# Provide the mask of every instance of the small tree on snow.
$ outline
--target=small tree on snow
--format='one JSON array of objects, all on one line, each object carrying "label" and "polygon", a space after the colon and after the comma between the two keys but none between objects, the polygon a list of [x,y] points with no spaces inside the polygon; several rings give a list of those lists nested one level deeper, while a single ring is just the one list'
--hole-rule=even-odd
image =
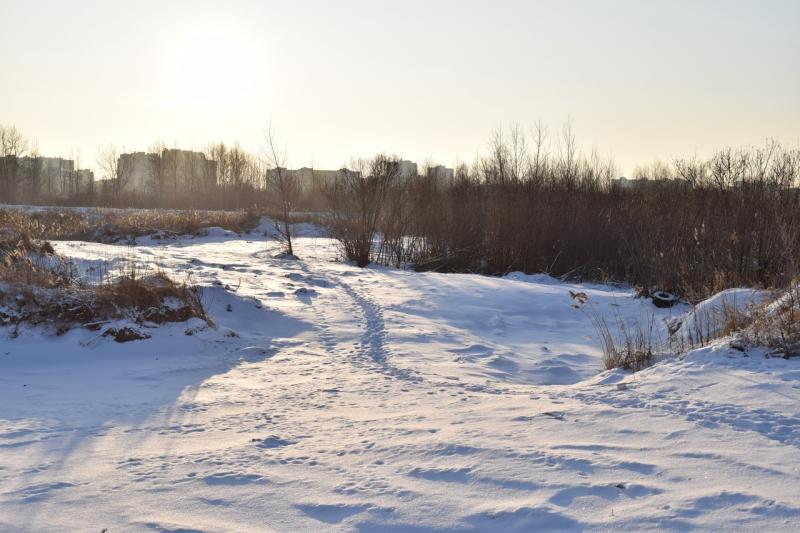
[{"label": "small tree on snow", "polygon": [[286,151],[278,147],[271,124],[265,135],[266,145],[264,150],[267,162],[267,168],[265,178],[265,185],[274,209],[273,216],[273,223],[277,238],[281,242],[284,253],[290,256],[294,255],[290,218],[293,207],[297,200],[299,192],[299,184],[296,176],[286,168]]}]

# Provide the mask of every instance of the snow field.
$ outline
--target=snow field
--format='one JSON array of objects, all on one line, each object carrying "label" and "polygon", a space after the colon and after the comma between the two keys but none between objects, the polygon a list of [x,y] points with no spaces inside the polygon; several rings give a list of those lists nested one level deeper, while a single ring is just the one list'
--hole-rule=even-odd
[{"label": "snow field", "polygon": [[653,310],[666,336],[662,320],[688,310],[658,310],[626,290],[603,286],[563,284],[545,276],[511,275],[505,278],[411,272],[375,267],[363,270],[337,261],[334,243],[305,225],[297,242],[299,261],[276,259],[277,244],[261,237],[212,230],[207,237],[160,243],[143,238],[135,248],[79,242],[56,243],[57,251],[76,260],[81,268],[113,264],[126,256],[207,287],[204,298],[217,327],[208,329],[198,321],[155,328],[149,340],[120,345],[86,330],[48,338],[31,329],[0,347],[0,531],[184,531],[721,531],[796,531],[800,521],[800,369],[796,362],[736,352],[719,343],[637,373],[602,372],[598,337],[585,313],[572,307],[569,290],[585,292],[596,309],[633,323]]}]

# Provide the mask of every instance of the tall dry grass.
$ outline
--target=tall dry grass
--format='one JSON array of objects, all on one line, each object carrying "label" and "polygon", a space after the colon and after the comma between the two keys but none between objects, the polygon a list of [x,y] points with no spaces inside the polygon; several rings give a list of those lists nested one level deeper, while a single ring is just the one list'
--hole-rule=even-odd
[{"label": "tall dry grass", "polygon": [[763,346],[772,349],[774,353],[787,357],[800,356],[800,280],[794,280],[788,289],[775,292],[774,297],[754,309],[746,325],[741,328],[740,340],[748,345]]},{"label": "tall dry grass", "polygon": [[664,342],[659,335],[654,314],[649,312],[644,321],[638,320],[630,325],[616,312],[610,322],[602,313],[590,303],[582,309],[589,317],[600,339],[603,353],[602,362],[604,369],[609,370],[620,368],[625,370],[636,371],[646,368],[652,364],[665,353]]},{"label": "tall dry grass", "polygon": [[[80,277],[74,264],[56,254],[47,242],[34,239],[11,229],[4,229],[0,234],[0,317],[3,325],[12,326],[12,338],[21,324],[48,325],[59,334],[75,327],[99,328],[100,324],[120,319],[141,324],[146,323],[182,322],[194,317],[210,322],[204,308],[200,289],[172,280],[163,272],[143,270],[132,261],[125,264],[117,275],[103,275],[90,282]],[[127,336],[132,334],[128,327],[122,333]]]},{"label": "tall dry grass", "polygon": [[51,209],[31,211],[12,208],[0,209],[0,228],[6,228],[35,239],[58,240],[77,240],[107,242],[113,242],[156,233],[167,234],[194,234],[208,227],[217,226],[240,233],[254,228],[259,223],[259,215],[253,211],[182,211],[153,209],[143,210],[100,210],[78,211],[62,209]]}]

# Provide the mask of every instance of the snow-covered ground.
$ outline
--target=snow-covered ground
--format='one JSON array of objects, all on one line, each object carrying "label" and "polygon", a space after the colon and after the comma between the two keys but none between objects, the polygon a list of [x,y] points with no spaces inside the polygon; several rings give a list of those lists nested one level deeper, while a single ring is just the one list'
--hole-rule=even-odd
[{"label": "snow-covered ground", "polygon": [[[690,353],[684,360],[666,360],[640,373],[602,372],[598,338],[585,312],[574,308],[570,292],[584,291],[595,310],[633,322],[656,310],[646,301],[633,298],[630,291],[604,286],[568,285],[544,276],[511,275],[505,278],[412,272],[376,267],[361,269],[337,261],[334,243],[303,226],[295,261],[274,258],[278,244],[255,234],[240,237],[217,229],[207,236],[162,243],[141,239],[138,247],[77,242],[54,243],[58,252],[77,260],[82,269],[134,260],[207,287],[204,298],[217,327],[205,329],[199,321],[153,328],[150,340],[119,344],[82,329],[54,338],[29,329],[0,345],[0,531],[398,531],[538,531],[617,530],[797,531],[800,527],[800,362],[732,351],[721,344]],[[661,319],[685,312],[686,308],[657,311],[659,335],[667,335]]]}]

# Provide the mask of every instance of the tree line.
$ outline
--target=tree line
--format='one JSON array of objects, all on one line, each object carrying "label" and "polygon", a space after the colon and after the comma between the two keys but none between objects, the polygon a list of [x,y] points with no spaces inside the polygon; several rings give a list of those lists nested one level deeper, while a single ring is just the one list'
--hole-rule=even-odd
[{"label": "tree line", "polygon": [[[250,154],[235,144],[215,143],[203,150],[207,158],[216,162],[214,190],[183,190],[163,182],[158,194],[144,197],[124,196],[110,184],[88,200],[95,205],[240,209],[251,208],[272,214],[276,220],[276,232],[290,255],[294,253],[290,222],[300,211],[323,222],[341,244],[344,257],[362,266],[373,262],[416,269],[501,275],[512,271],[543,272],[573,280],[623,281],[634,284],[645,294],[655,289],[671,291],[693,299],[727,287],[742,285],[785,286],[800,273],[800,148],[787,148],[771,140],[761,147],[723,148],[708,158],[686,158],[638,166],[629,182],[618,181],[614,161],[580,149],[570,124],[554,134],[538,123],[529,132],[518,126],[493,133],[486,154],[469,165],[461,164],[449,178],[401,174],[399,157],[383,154],[354,161],[334,178],[307,183],[286,168],[286,150],[279,145],[271,128],[267,131],[260,155]],[[0,155],[19,157],[29,143],[16,129],[1,128]],[[97,161],[106,176],[124,176],[118,166],[120,151],[112,147],[101,150]],[[0,200],[9,185],[0,166]],[[150,147],[154,153],[165,148],[163,144]]]},{"label": "tree line", "polygon": [[723,148],[707,159],[690,158],[638,167],[634,176],[644,179],[626,183],[616,179],[613,161],[579,150],[569,126],[553,138],[539,125],[529,134],[517,127],[493,135],[488,155],[469,166],[459,166],[453,179],[446,183],[419,176],[401,180],[396,173],[396,158],[381,155],[360,163],[361,176],[344,178],[322,190],[327,206],[325,221],[342,244],[344,255],[361,266],[370,262],[448,272],[472,272],[495,275],[517,271],[548,274],[577,281],[617,281],[635,284],[644,296],[655,290],[668,290],[693,300],[732,286],[786,287],[800,272],[800,150],[787,148],[771,141],[763,147]]}]

